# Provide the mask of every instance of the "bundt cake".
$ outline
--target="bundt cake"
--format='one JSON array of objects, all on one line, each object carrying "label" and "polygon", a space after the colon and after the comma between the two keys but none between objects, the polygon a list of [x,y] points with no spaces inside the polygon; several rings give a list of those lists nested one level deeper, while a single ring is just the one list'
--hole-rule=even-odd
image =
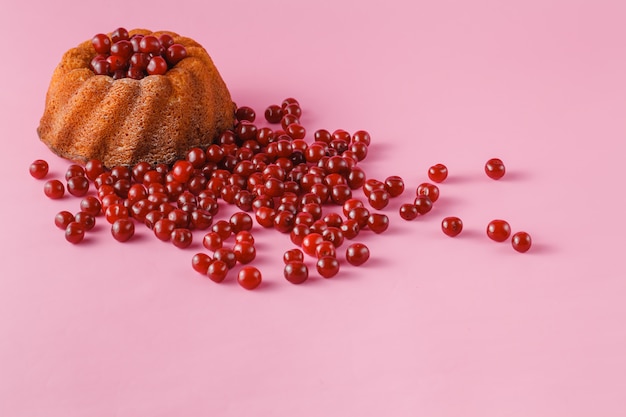
[{"label": "bundt cake", "polygon": [[[99,35],[67,51],[54,71],[46,97],[44,113],[37,130],[40,138],[50,149],[60,156],[76,161],[100,160],[106,166],[133,165],[141,161],[152,163],[170,163],[182,157],[189,148],[209,146],[224,130],[233,128],[235,105],[223,80],[206,50],[194,40],[169,32],[152,32],[141,29],[126,31],[121,28],[108,35]],[[149,40],[163,42],[151,46]]]}]

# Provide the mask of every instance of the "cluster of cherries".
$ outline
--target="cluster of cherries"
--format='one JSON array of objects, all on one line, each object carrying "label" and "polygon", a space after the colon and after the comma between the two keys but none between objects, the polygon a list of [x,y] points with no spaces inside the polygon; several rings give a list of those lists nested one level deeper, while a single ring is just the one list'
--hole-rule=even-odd
[{"label": "cluster of cherries", "polygon": [[109,36],[105,34],[97,34],[90,40],[97,55],[90,61],[90,68],[96,75],[107,75],[117,79],[124,78],[141,79],[149,75],[163,75],[188,55],[185,46],[175,43],[173,37],[165,33],[159,36],[135,34],[131,37],[125,28],[118,28]]},{"label": "cluster of cherries", "polygon": [[[243,106],[236,110],[237,123],[234,129],[223,132],[217,141],[206,149],[194,148],[172,165],[140,163],[132,167],[117,166],[107,170],[98,160],[90,160],[83,166],[72,163],[65,174],[66,186],[58,179],[47,180],[43,192],[52,199],[62,198],[66,188],[71,195],[81,198],[79,213],[60,211],[55,218],[55,224],[64,231],[68,242],[79,243],[94,226],[98,216],[103,216],[111,226],[112,236],[121,243],[133,238],[136,223],[144,223],[160,239],[183,249],[189,247],[193,239],[192,230],[208,230],[201,242],[210,253],[196,253],[192,259],[192,268],[216,282],[222,282],[237,264],[242,264],[237,280],[245,289],[254,289],[262,282],[261,272],[249,265],[257,257],[252,232],[254,220],[260,226],[286,234],[297,247],[284,253],[284,277],[291,283],[298,284],[307,280],[309,275],[305,254],[316,259],[315,267],[320,277],[331,278],[339,272],[338,250],[346,240],[354,240],[363,229],[379,234],[388,229],[389,217],[381,212],[392,199],[405,191],[404,181],[399,176],[390,176],[383,180],[369,178],[358,164],[366,158],[371,138],[366,131],[361,130],[351,134],[344,130],[316,130],[312,144],[305,141],[306,132],[300,123],[301,109],[296,99],[288,98],[279,105],[270,105],[265,112],[265,119],[272,124],[281,124],[281,128],[256,127],[254,109]],[[399,216],[407,221],[428,213],[439,196],[439,189],[434,183],[422,183],[417,187],[414,202],[400,205]],[[357,266],[366,262],[370,256],[369,249],[363,243],[351,243],[345,250],[345,261]],[[502,220],[493,220],[487,228],[488,237],[503,242],[510,236],[510,226]],[[462,221],[456,217],[448,217],[442,220],[442,231],[449,236],[457,236],[462,230]],[[485,172],[496,180],[504,175],[504,166],[499,159],[487,161]],[[438,164],[429,168],[428,177],[435,183],[442,183],[449,173],[444,165]],[[523,231],[513,236],[512,246],[523,253],[530,248],[530,236]],[[30,172],[34,178],[46,178],[49,165],[41,159],[31,163]],[[227,219],[217,219],[219,199],[240,209]],[[353,197],[352,191],[363,190],[366,201]],[[88,195],[91,182],[97,191],[96,195]],[[324,209],[333,205],[342,209],[334,211]],[[234,244],[225,245],[232,236]]]}]

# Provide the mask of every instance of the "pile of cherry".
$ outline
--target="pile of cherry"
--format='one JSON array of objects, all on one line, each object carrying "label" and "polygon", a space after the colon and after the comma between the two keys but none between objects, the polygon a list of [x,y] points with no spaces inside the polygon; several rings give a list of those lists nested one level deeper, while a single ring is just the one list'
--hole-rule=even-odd
[{"label": "pile of cherry", "polygon": [[187,50],[183,45],[174,43],[174,39],[168,34],[164,33],[159,36],[135,34],[131,37],[125,28],[118,28],[109,36],[105,34],[96,34],[92,39],[91,43],[97,55],[90,61],[90,68],[97,75],[107,75],[117,79],[124,78],[141,79],[149,75],[162,75],[187,56]]},{"label": "pile of cherry", "polygon": [[[315,258],[318,275],[329,279],[339,273],[340,261],[337,255],[345,240],[355,239],[363,229],[382,234],[389,226],[389,217],[381,212],[391,199],[404,193],[405,183],[399,176],[389,176],[383,181],[367,177],[359,165],[367,156],[371,136],[363,130],[351,134],[343,130],[316,130],[312,144],[305,141],[306,131],[299,122],[301,107],[295,99],[287,98],[282,104],[269,106],[263,115],[270,124],[281,124],[282,130],[255,126],[255,111],[248,107],[239,107],[236,112],[237,123],[234,129],[226,131],[207,149],[194,148],[172,165],[140,163],[132,167],[117,166],[107,170],[98,160],[90,160],[84,166],[73,164],[68,167],[64,183],[57,179],[47,180],[43,192],[53,200],[63,197],[66,189],[73,196],[81,198],[79,213],[60,211],[55,218],[55,225],[65,231],[66,240],[77,245],[94,226],[97,217],[102,216],[111,224],[111,234],[118,242],[126,242],[134,236],[136,223],[147,225],[157,238],[183,249],[189,247],[193,239],[192,230],[208,230],[201,243],[210,253],[196,253],[192,259],[192,268],[216,282],[222,282],[237,264],[242,264],[237,280],[245,289],[254,289],[262,282],[259,269],[246,265],[255,260],[256,252],[252,230],[254,221],[263,228],[272,228],[288,236],[297,247],[284,253],[284,276],[290,283],[299,284],[307,280],[309,273],[304,254]],[[427,214],[439,197],[439,189],[433,182],[418,185],[413,203],[402,204],[399,209],[400,218],[411,220]],[[357,266],[366,262],[371,254],[363,243],[350,243],[345,250],[345,261]],[[507,221],[496,219],[487,225],[487,237],[499,242],[507,241],[512,233]],[[451,238],[462,232],[463,222],[457,217],[446,217],[441,222],[442,231]],[[525,253],[531,246],[530,234],[518,231],[511,239],[513,249]],[[489,178],[500,179],[506,172],[500,159],[490,159],[484,167]],[[428,177],[435,183],[444,182],[448,175],[447,168],[440,163],[429,168]],[[38,159],[30,165],[30,174],[39,180],[48,174],[48,163]],[[217,220],[220,199],[240,209],[227,219]],[[362,189],[366,202],[352,196],[352,190]],[[340,206],[342,214],[325,209],[330,205]],[[95,188],[98,196],[88,195],[91,183]],[[231,248],[224,245],[232,235],[235,240]]]}]

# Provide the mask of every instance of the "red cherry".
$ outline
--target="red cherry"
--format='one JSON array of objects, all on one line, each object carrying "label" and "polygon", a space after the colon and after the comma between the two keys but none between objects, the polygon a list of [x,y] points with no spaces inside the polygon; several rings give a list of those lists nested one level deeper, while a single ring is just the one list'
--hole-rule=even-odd
[{"label": "red cherry", "polygon": [[506,221],[497,219],[490,222],[487,227],[487,233],[488,237],[497,242],[502,242],[508,239],[511,233],[510,225]]},{"label": "red cherry", "polygon": [[373,232],[378,234],[382,233],[387,230],[389,224],[389,220],[387,216],[383,214],[377,213],[371,213],[369,217],[368,216],[368,221],[367,225]]},{"label": "red cherry", "polygon": [[254,245],[250,243],[244,242],[237,242],[233,247],[233,251],[236,257],[237,261],[243,264],[247,264],[251,262],[255,259],[256,255],[256,251]]},{"label": "red cherry", "polygon": [[323,241],[317,245],[315,255],[316,253],[316,257],[320,258],[326,256],[336,257],[336,254],[335,247],[332,242],[328,241]]},{"label": "red cherry", "polygon": [[47,181],[44,185],[44,192],[46,196],[52,199],[59,199],[63,197],[65,190],[63,183],[58,180],[55,179]]},{"label": "red cherry", "polygon": [[229,269],[225,262],[218,260],[214,259],[208,267],[207,270],[207,274],[208,278],[215,282],[219,283],[224,280],[228,273]]},{"label": "red cherry", "polygon": [[357,220],[353,219],[348,219],[341,225],[340,229],[345,239],[351,239],[355,238],[358,234],[360,230],[359,224],[358,224]]},{"label": "red cherry", "polygon": [[346,250],[346,260],[352,265],[357,266],[361,265],[366,262],[369,258],[370,254],[369,250],[367,246],[361,243],[352,243]]},{"label": "red cherry", "polygon": [[530,248],[532,244],[531,236],[526,232],[521,231],[514,234],[512,238],[512,245],[515,250],[521,253],[527,252]]},{"label": "red cherry", "polygon": [[315,252],[317,247],[320,243],[324,241],[322,235],[318,233],[311,233],[304,237],[302,243],[302,248],[305,253],[311,256],[315,256]]},{"label": "red cherry", "polygon": [[284,276],[287,280],[293,284],[300,284],[304,282],[308,279],[308,267],[301,261],[291,261],[286,264],[284,268]]},{"label": "red cherry", "polygon": [[89,180],[94,181],[101,174],[105,171],[104,167],[101,161],[94,159],[88,161],[85,165],[85,174]]},{"label": "red cherry", "polygon": [[454,237],[461,233],[463,228],[463,224],[461,220],[457,217],[447,217],[442,220],[441,226],[444,233],[450,237]]},{"label": "red cherry", "polygon": [[68,224],[65,231],[65,237],[68,242],[75,244],[80,243],[84,239],[85,231],[85,227],[80,223],[73,221]]},{"label": "red cherry", "polygon": [[113,223],[111,229],[112,236],[119,242],[126,242],[134,235],[135,229],[133,220],[128,218],[120,218]]},{"label": "red cherry", "polygon": [[82,176],[74,176],[67,181],[67,189],[70,194],[77,197],[81,197],[86,195],[89,189],[89,181],[86,177]]},{"label": "red cherry", "polygon": [[49,169],[48,163],[44,160],[39,159],[34,161],[30,166],[29,169],[31,176],[37,179],[41,179],[45,177],[48,173]]},{"label": "red cherry", "polygon": [[283,256],[283,260],[285,264],[292,262],[303,262],[304,260],[304,256],[303,252],[299,249],[290,249],[285,252]]},{"label": "red cherry", "polygon": [[238,274],[237,280],[240,286],[248,290],[252,290],[256,288],[261,284],[262,280],[262,276],[260,272],[256,267],[246,266],[241,269]]},{"label": "red cherry", "polygon": [[355,143],[360,143],[358,142],[364,143],[368,146],[370,145],[371,139],[371,138],[368,132],[363,130],[358,130],[360,131],[355,132],[352,137],[352,141]]},{"label": "red cherry", "polygon": [[108,60],[105,58],[98,59],[94,58],[90,64],[91,68],[96,75],[109,75],[111,71],[111,66]]},{"label": "red cherry", "polygon": [[55,215],[55,225],[59,228],[65,230],[69,224],[70,223],[75,221],[75,218],[73,214],[67,211],[61,211]]},{"label": "red cherry", "polygon": [[175,180],[181,183],[186,183],[191,177],[194,171],[194,167],[193,167],[192,163],[186,160],[177,160],[171,170],[171,174]]},{"label": "red cherry", "polygon": [[85,228],[86,231],[92,230],[95,225],[96,221],[94,216],[86,212],[80,211],[75,216],[75,221],[82,224]]},{"label": "red cherry", "polygon": [[381,210],[388,205],[390,196],[386,189],[376,189],[371,192],[368,197],[368,201],[371,207],[377,210]]},{"label": "red cherry", "polygon": [[108,62],[109,66],[109,73],[113,73],[115,79],[115,75],[114,73],[119,70],[124,70],[127,64],[127,62],[122,56],[118,55],[110,55],[110,56],[106,58],[106,62]]},{"label": "red cherry", "polygon": [[331,278],[335,276],[339,271],[339,264],[338,260],[334,257],[328,256],[324,256],[319,258],[316,264],[317,271],[322,277],[327,278]]},{"label": "red cherry", "polygon": [[168,68],[167,63],[163,57],[159,56],[154,56],[150,61],[146,69],[146,70],[149,75],[162,75],[166,73]]},{"label": "red cherry", "polygon": [[196,253],[192,258],[192,266],[194,270],[204,275],[207,275],[209,266],[210,266],[213,260],[209,255],[202,253]]},{"label": "red cherry", "polygon": [[156,237],[160,240],[165,241],[169,241],[175,228],[174,222],[166,218],[162,218],[155,223],[153,230]]},{"label": "red cherry", "polygon": [[170,35],[166,33],[162,33],[158,38],[158,39],[160,43],[164,48],[168,48],[174,44],[174,38]]},{"label": "red cherry", "polygon": [[211,251],[215,251],[220,248],[222,247],[223,241],[221,237],[217,232],[211,231],[206,234],[203,239],[203,246],[209,250]]},{"label": "red cherry", "polygon": [[183,249],[188,247],[192,244],[193,236],[190,230],[186,228],[175,228],[171,234],[171,239],[173,244],[177,247]]},{"label": "red cherry", "polygon": [[222,247],[214,251],[213,258],[225,262],[229,269],[235,268],[237,261],[237,257],[233,250]]},{"label": "red cherry", "polygon": [[496,158],[492,158],[486,162],[484,169],[488,177],[493,178],[491,179],[497,180],[501,178],[505,175],[505,167],[501,159]]},{"label": "red cherry", "polygon": [[187,50],[184,45],[178,44],[173,44],[167,48],[165,56],[168,64],[172,67],[187,57]]},{"label": "red cherry", "polygon": [[439,189],[436,185],[429,183],[421,183],[417,188],[416,192],[416,196],[427,196],[432,203],[436,202],[439,197]]},{"label": "red cherry", "polygon": [[130,59],[133,54],[133,46],[129,40],[121,40],[111,45],[110,52],[112,56],[118,56],[122,58],[125,63]]},{"label": "red cherry", "polygon": [[147,35],[142,37],[139,43],[139,50],[144,53],[157,55],[159,54],[162,46],[161,43],[157,37],[153,35]]},{"label": "red cherry", "polygon": [[429,197],[422,195],[418,195],[414,200],[414,204],[418,213],[418,214],[422,215],[426,214],[432,210],[432,202]]},{"label": "red cherry", "polygon": [[409,221],[414,219],[419,215],[417,207],[413,204],[407,203],[400,205],[399,211],[400,217],[405,220]]},{"label": "red cherry", "polygon": [[389,176],[384,180],[385,187],[391,198],[392,197],[396,197],[402,194],[405,188],[404,182],[402,178],[398,176]]},{"label": "red cherry", "polygon": [[111,37],[112,42],[115,43],[121,40],[129,40],[129,34],[128,32],[125,28],[121,27],[116,29],[116,30],[112,32]]},{"label": "red cherry", "polygon": [[266,108],[266,109],[264,113],[265,119],[270,123],[275,124],[280,123],[281,120],[284,114],[282,109],[280,106],[276,105],[271,105]]},{"label": "red cherry", "polygon": [[105,55],[109,53],[112,43],[110,38],[105,34],[96,34],[92,39],[92,45],[96,53]]},{"label": "red cherry", "polygon": [[442,164],[437,164],[432,166],[431,166],[428,171],[428,177],[433,181],[437,183],[441,183],[442,182],[446,179],[448,175],[448,171],[446,166]]}]

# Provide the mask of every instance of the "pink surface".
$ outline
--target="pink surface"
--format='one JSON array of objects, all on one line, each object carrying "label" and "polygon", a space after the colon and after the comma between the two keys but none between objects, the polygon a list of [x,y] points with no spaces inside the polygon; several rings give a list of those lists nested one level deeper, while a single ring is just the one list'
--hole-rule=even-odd
[{"label": "pink surface", "polygon": [[[0,416],[285,416],[383,416],[623,416],[626,412],[626,303],[624,162],[626,90],[626,8],[622,1],[389,1],[233,2],[108,2],[104,4],[25,0],[1,6],[0,19],[5,47],[0,72],[3,81],[0,108],[4,156],[0,165],[3,195],[0,282]],[[393,223],[383,236],[361,235],[373,253],[368,265],[358,268],[343,264],[341,275],[326,281],[313,273],[308,283],[295,287],[282,278],[281,253],[291,246],[286,236],[258,230],[258,265],[265,279],[258,291],[248,292],[236,285],[233,274],[220,286],[196,274],[189,261],[201,247],[198,241],[187,251],[159,242],[145,228],[128,244],[115,243],[102,220],[83,245],[70,246],[51,222],[61,209],[78,210],[78,199],[48,200],[42,193],[43,183],[28,176],[28,164],[43,157],[51,163],[51,177],[61,177],[68,163],[53,156],[35,135],[50,75],[65,50],[94,35],[120,26],[168,29],[193,37],[210,51],[238,104],[253,106],[258,112],[290,95],[301,101],[309,133],[319,128],[370,131],[374,141],[364,166],[370,177],[403,176],[408,190],[386,209]],[[439,161],[449,166],[450,179],[441,185],[442,197],[430,214],[409,224],[397,216],[398,205],[411,200],[416,186],[425,180],[427,167]],[[493,218],[507,218],[514,229],[531,232],[535,246],[526,254],[518,254],[507,244],[492,243],[484,235],[485,225]],[[462,217],[466,230],[455,240],[442,235],[438,223],[448,214]],[[493,156],[504,159],[509,174],[498,183],[485,177],[482,164]]]}]

